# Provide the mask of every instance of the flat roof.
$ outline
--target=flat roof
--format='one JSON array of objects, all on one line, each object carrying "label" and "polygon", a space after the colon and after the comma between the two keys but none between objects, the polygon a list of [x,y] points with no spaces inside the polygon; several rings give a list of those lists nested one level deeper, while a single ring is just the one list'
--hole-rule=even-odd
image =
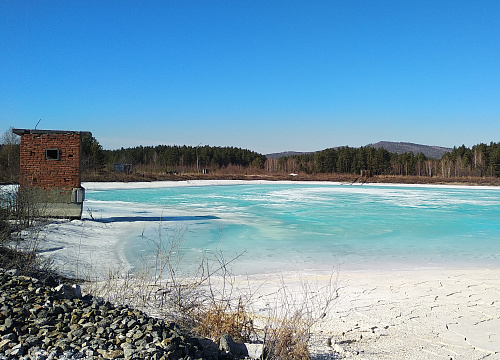
[{"label": "flat roof", "polygon": [[69,134],[67,135],[76,134],[80,135],[83,137],[91,137],[92,133],[88,131],[78,131],[56,130],[49,130],[29,129],[14,129],[11,131],[15,134],[20,136],[26,134]]}]

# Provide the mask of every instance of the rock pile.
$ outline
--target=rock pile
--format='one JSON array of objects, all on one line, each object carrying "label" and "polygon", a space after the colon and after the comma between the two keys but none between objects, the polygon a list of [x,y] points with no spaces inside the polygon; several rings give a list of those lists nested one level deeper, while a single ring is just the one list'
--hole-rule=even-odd
[{"label": "rock pile", "polygon": [[0,360],[13,359],[128,359],[180,359],[191,360],[200,359],[213,360],[232,359],[234,356],[226,351],[220,351],[217,345],[211,340],[191,336],[184,332],[174,323],[168,324],[127,306],[116,306],[97,298],[86,295],[82,298],[79,286],[57,285],[51,278],[41,281],[30,277],[18,275],[16,270],[0,270]]}]

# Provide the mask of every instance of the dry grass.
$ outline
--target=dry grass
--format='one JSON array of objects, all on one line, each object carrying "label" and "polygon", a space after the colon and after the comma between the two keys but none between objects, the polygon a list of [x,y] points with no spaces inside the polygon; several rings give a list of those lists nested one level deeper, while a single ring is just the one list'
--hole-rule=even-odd
[{"label": "dry grass", "polygon": [[308,345],[310,340],[312,327],[322,320],[330,310],[338,297],[337,290],[337,282],[338,274],[334,270],[326,281],[319,282],[300,280],[300,289],[295,286],[290,286],[288,282],[280,277],[278,291],[271,296],[274,302],[269,302],[267,315],[264,320],[263,339],[267,353],[267,359],[286,360],[296,359],[301,360],[311,359]]},{"label": "dry grass", "polygon": [[44,217],[45,207],[36,202],[37,199],[34,194],[30,189],[21,189],[17,186],[7,185],[9,186],[0,186],[0,267],[7,269],[17,269],[20,274],[35,277],[39,279],[44,279],[50,276],[54,280],[58,282],[65,282],[69,280],[57,272],[51,260],[38,255],[39,245],[43,241],[42,230],[50,220]]},{"label": "dry grass", "polygon": [[266,342],[268,354],[268,359],[289,360],[287,359],[307,360],[311,359],[308,347],[308,343],[310,336],[310,325],[304,322],[303,315],[297,312],[296,313],[281,319],[277,319],[267,330],[266,338]]},{"label": "dry grass", "polygon": [[217,342],[219,341],[222,335],[229,334],[237,343],[250,342],[256,339],[256,331],[253,325],[253,320],[240,298],[234,310],[228,302],[223,302],[213,303],[206,307],[201,309],[196,316],[194,331],[202,336],[210,338]]},{"label": "dry grass", "polygon": [[[216,282],[213,278],[179,278],[175,282],[167,281],[154,285],[148,276],[128,274],[124,276],[111,275],[105,281],[92,283],[90,292],[114,303],[125,303],[140,308],[150,314],[171,321],[175,321],[199,335],[218,342],[222,335],[228,334],[237,342],[262,342],[265,347],[265,359],[286,360],[310,360],[309,343],[311,335],[311,328],[321,320],[329,310],[337,297],[335,278],[331,278],[328,286],[318,287],[309,282],[302,282],[302,291],[296,291],[296,287],[290,287],[285,281],[280,280],[278,292],[268,295],[270,299],[274,299],[274,303],[270,302],[265,316],[258,315],[252,304],[252,295],[247,292],[245,296],[241,296],[241,292],[233,290],[233,284],[230,280],[225,283],[227,287],[225,291],[220,291],[224,280],[218,277]],[[234,294],[240,294],[235,300]]]},{"label": "dry grass", "polygon": [[128,304],[141,309],[154,316],[170,321],[174,321],[201,336],[207,337],[218,342],[222,335],[228,334],[237,342],[262,342],[265,347],[265,359],[288,360],[303,360],[310,359],[308,344],[311,336],[311,328],[326,315],[337,296],[335,275],[331,275],[327,284],[322,286],[306,281],[301,282],[301,292],[282,278],[278,280],[276,292],[265,295],[269,298],[266,316],[258,315],[254,308],[257,289],[235,289],[234,278],[227,266],[239,257],[226,261],[220,252],[205,254],[199,266],[191,273],[187,274],[179,267],[182,256],[180,237],[172,237],[167,240],[160,239],[153,267],[147,267],[139,274],[110,274],[104,281],[92,282],[87,286],[87,291],[114,303]]},{"label": "dry grass", "polygon": [[11,234],[14,230],[15,222],[14,224],[15,202],[15,188],[10,186],[0,186],[0,244],[1,244],[10,239]]},{"label": "dry grass", "polygon": [[[154,259],[143,259],[143,264],[139,266],[140,271],[122,273],[118,271],[110,272],[105,279],[88,278],[87,291],[93,294],[104,298],[113,303],[127,304],[140,308],[153,315],[191,328],[195,327],[204,310],[215,305],[219,299],[224,299],[229,294],[226,290],[230,287],[231,278],[227,266],[233,259],[225,261],[221,253],[205,253],[199,264],[188,269],[183,262],[181,245],[186,228],[177,229],[172,233],[163,232],[161,221],[158,228],[158,237],[156,243],[151,243],[155,251]],[[222,279],[220,283],[214,279]]]},{"label": "dry grass", "polygon": [[159,223],[157,242],[153,244],[157,255],[145,262],[140,272],[122,274],[118,272],[109,273],[105,279],[91,279],[85,286],[86,291],[114,303],[127,304],[140,309],[156,317],[175,322],[201,336],[207,337],[218,342],[222,335],[228,334],[237,342],[260,342],[264,344],[266,351],[265,359],[309,359],[308,343],[311,335],[311,327],[319,321],[329,309],[336,297],[336,283],[333,275],[326,286],[321,287],[306,281],[301,282],[302,291],[282,278],[278,278],[273,294],[264,294],[268,306],[265,314],[255,307],[262,302],[262,292],[248,285],[241,288],[236,287],[230,265],[238,260],[239,256],[226,260],[220,251],[206,252],[198,265],[186,269],[182,254],[182,245],[185,229],[178,229],[171,234],[165,232]]}]

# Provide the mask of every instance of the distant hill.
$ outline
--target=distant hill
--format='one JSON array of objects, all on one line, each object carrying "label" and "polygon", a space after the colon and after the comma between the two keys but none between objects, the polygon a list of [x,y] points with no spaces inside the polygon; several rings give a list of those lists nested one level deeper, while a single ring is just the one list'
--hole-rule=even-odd
[{"label": "distant hill", "polygon": [[452,151],[452,149],[438,146],[432,146],[403,142],[395,142],[381,141],[374,144],[366,145],[376,148],[383,148],[392,153],[396,153],[401,154],[401,153],[412,152],[415,156],[419,153],[423,153],[426,157],[431,158],[440,159],[444,154],[444,153]]},{"label": "distant hill", "polygon": [[308,154],[312,152],[300,152],[290,151],[286,151],[285,152],[266,154],[265,156],[270,159],[278,158],[286,156],[290,156]]},{"label": "distant hill", "polygon": [[[381,141],[374,144],[369,144],[365,146],[377,148],[384,148],[388,151],[392,153],[396,153],[400,154],[408,152],[413,152],[414,156],[419,153],[423,153],[426,157],[431,158],[440,159],[444,154],[444,153],[452,151],[452,149],[444,147],[423,145],[405,142],[397,142]],[[266,154],[266,157],[270,159],[279,158],[285,156],[289,156],[307,154],[312,152],[305,152],[287,151],[285,152]],[[339,147],[335,147],[336,149]]]}]

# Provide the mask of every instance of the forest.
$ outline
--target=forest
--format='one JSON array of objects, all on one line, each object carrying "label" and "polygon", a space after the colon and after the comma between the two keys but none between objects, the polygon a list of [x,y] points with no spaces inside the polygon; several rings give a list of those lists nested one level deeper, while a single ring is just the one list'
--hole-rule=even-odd
[{"label": "forest", "polygon": [[441,159],[434,159],[426,157],[423,153],[414,154],[410,152],[399,154],[389,152],[382,148],[364,147],[356,148],[346,147],[332,148],[309,154],[297,155],[275,159],[269,159],[266,163],[266,170],[270,172],[304,172],[309,174],[314,173],[343,173],[358,174],[367,170],[373,175],[392,175],[438,177],[446,178],[459,177],[500,177],[500,143],[491,142],[489,145],[481,144],[468,148],[463,145],[444,154]]},{"label": "forest", "polygon": [[138,147],[115,150],[103,150],[103,158],[104,162],[108,167],[112,164],[119,163],[131,164],[135,167],[139,166],[143,168],[146,166],[169,173],[175,172],[179,173],[184,172],[199,172],[204,169],[214,171],[231,166],[242,168],[250,168],[259,169],[263,168],[266,158],[265,156],[249,150],[233,147],[212,147],[207,145],[199,147],[185,146],[172,146],[160,145],[153,147]]},{"label": "forest", "polygon": [[[82,140],[82,164],[83,174],[92,174],[96,176],[112,173],[116,170],[115,164],[127,164],[134,174],[168,174],[206,173],[215,174],[285,174],[294,173],[317,174],[356,174],[410,176],[449,178],[466,177],[500,177],[500,143],[479,144],[469,148],[463,146],[455,147],[438,159],[428,158],[422,153],[414,154],[410,152],[399,154],[390,152],[383,148],[376,149],[370,146],[355,148],[347,146],[327,149],[308,154],[285,156],[278,158],[266,158],[266,156],[250,150],[235,147],[162,145],[154,146],[142,146],[105,151],[94,136]],[[0,139],[0,183],[16,183],[19,170],[19,138],[8,130]]]},{"label": "forest", "polygon": [[[203,168],[214,174],[223,170],[239,173],[293,173],[320,174],[324,173],[359,174],[364,171],[372,175],[420,176],[449,178],[458,177],[500,177],[500,143],[491,142],[489,145],[481,144],[468,148],[463,145],[452,149],[452,151],[444,154],[441,159],[428,158],[422,153],[414,154],[410,152],[399,154],[390,152],[383,148],[363,147],[358,148],[346,147],[332,148],[308,154],[268,158],[264,155],[249,150],[232,147],[210,147],[174,146],[138,147],[115,150],[100,150],[85,157],[88,164],[85,169],[97,171],[104,168],[111,169],[114,163],[128,163],[137,170],[170,173],[200,173]],[[91,139],[87,149],[100,149],[96,139]]]}]

